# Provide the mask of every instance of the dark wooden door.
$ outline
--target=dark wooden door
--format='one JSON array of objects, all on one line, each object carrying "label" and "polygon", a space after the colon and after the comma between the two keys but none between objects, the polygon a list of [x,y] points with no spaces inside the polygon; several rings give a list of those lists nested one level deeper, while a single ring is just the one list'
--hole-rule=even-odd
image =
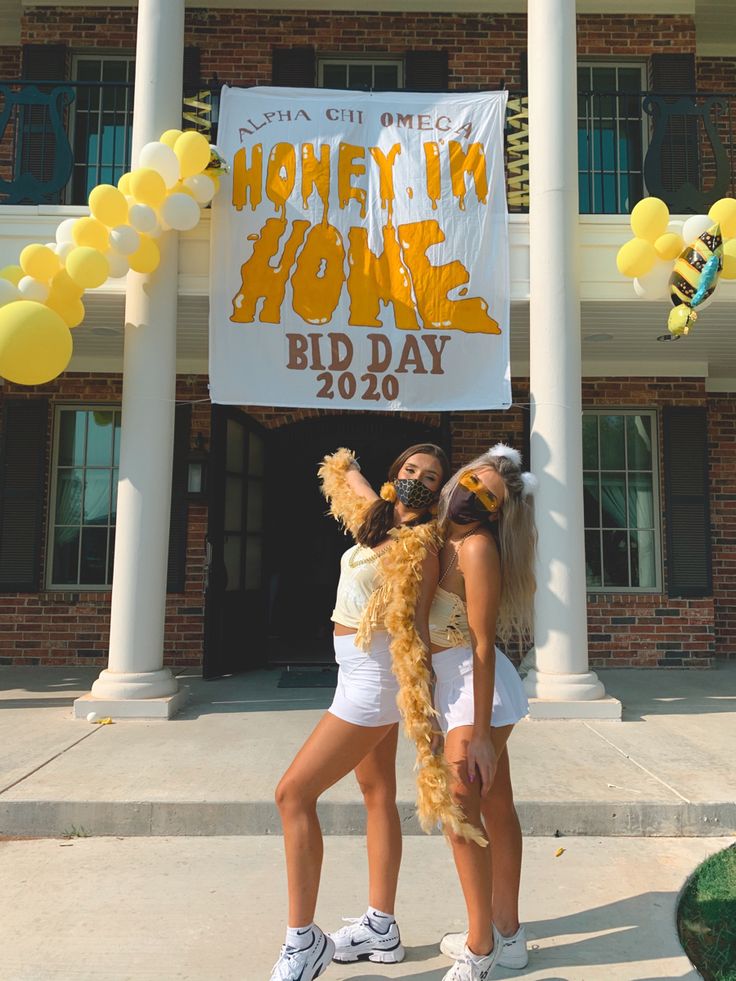
[{"label": "dark wooden door", "polygon": [[266,506],[266,431],[239,409],[213,405],[210,468],[209,519],[207,537],[207,580],[205,598],[205,634],[203,671],[204,677],[215,677],[263,666],[267,661],[265,641],[268,616],[267,583],[265,572]]},{"label": "dark wooden door", "polygon": [[398,417],[373,414],[348,413],[309,419],[279,428],[269,434],[273,459],[278,462],[268,486],[272,518],[268,535],[267,562],[269,602],[268,651],[270,664],[328,664],[334,661],[331,616],[333,610],[341,555],[354,542],[339,530],[335,520],[326,515],[326,504],[319,491],[316,469],[323,456],[341,446],[347,446],[357,452],[363,473],[377,490],[380,486],[391,463],[408,445],[421,442],[438,443],[449,452],[447,426],[433,427]]}]

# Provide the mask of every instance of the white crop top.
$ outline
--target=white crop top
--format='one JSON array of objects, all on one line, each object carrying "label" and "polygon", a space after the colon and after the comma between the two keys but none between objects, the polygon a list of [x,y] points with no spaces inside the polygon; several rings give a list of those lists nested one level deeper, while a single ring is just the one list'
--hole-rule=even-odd
[{"label": "white crop top", "polygon": [[340,573],[334,610],[331,617],[332,621],[357,630],[360,626],[363,613],[371,597],[380,584],[380,577],[378,567],[378,555],[372,549],[357,543],[345,552],[341,559]]}]

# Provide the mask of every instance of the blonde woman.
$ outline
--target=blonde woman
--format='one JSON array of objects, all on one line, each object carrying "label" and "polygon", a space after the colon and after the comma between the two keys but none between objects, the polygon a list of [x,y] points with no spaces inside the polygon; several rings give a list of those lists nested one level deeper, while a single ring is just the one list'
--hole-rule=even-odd
[{"label": "blonde woman", "polygon": [[527,714],[528,706],[522,683],[513,665],[496,646],[496,641],[530,637],[535,586],[534,557],[536,538],[532,502],[536,481],[531,474],[522,472],[519,452],[499,443],[456,473],[444,487],[439,504],[439,522],[445,541],[440,557],[440,580],[430,612],[433,669],[436,677],[435,704],[444,739],[444,754],[452,775],[452,791],[469,824],[488,837],[490,849],[450,829],[448,833],[467,908],[469,933],[445,936],[440,949],[457,960],[443,981],[485,981],[496,964],[519,969],[527,964],[526,940],[518,919],[518,897],[521,866],[521,832],[514,807],[506,743],[515,723]]}]

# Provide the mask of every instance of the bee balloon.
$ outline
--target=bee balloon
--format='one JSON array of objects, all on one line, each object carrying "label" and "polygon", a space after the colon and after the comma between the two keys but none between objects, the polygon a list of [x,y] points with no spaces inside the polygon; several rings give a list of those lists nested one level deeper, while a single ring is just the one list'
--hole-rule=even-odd
[{"label": "bee balloon", "polygon": [[677,259],[669,280],[671,300],[674,306],[669,315],[668,322],[668,329],[673,336],[687,335],[697,319],[696,308],[712,295],[723,267],[723,242],[719,224],[715,223],[683,250]]}]

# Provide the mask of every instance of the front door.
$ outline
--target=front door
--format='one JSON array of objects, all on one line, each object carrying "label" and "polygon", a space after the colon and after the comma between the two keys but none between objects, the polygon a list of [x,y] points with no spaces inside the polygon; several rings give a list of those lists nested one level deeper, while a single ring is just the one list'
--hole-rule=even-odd
[{"label": "front door", "polygon": [[363,472],[374,488],[379,489],[393,460],[410,444],[425,442],[440,443],[447,451],[447,429],[414,422],[401,417],[372,414],[346,413],[308,419],[269,432],[273,460],[279,463],[269,481],[269,501],[273,517],[269,530],[267,566],[269,597],[269,660],[271,664],[331,664],[334,659],[330,616],[333,610],[341,555],[354,541],[340,531],[334,519],[326,515],[326,504],[318,489],[317,468],[323,456],[341,446],[349,447],[357,453]]},{"label": "front door", "polygon": [[264,570],[266,442],[264,429],[237,408],[213,405],[212,412],[209,512],[207,539],[207,581],[205,597],[205,632],[203,670],[204,677],[214,677],[262,666],[266,663],[267,585]]}]

